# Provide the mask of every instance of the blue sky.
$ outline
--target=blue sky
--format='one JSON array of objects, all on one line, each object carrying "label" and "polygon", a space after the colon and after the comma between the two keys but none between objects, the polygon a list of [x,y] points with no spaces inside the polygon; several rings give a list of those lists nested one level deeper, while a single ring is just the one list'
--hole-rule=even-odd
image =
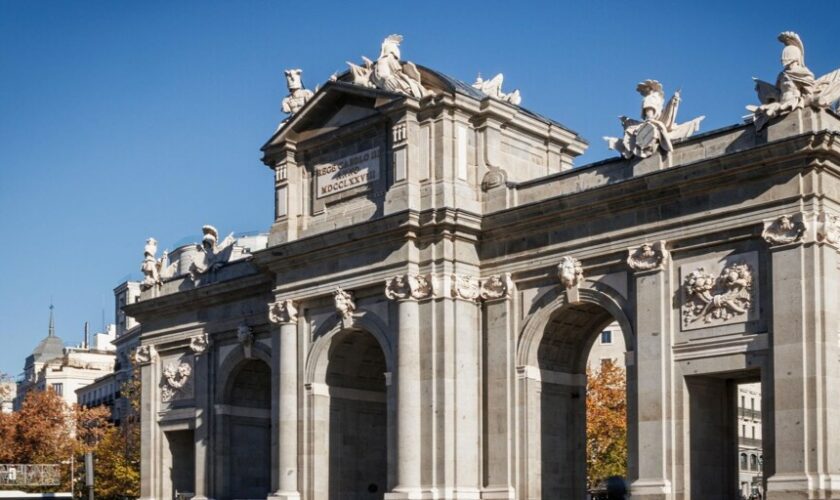
[{"label": "blue sky", "polygon": [[745,105],[755,102],[750,78],[775,79],[781,47],[774,37],[782,30],[797,30],[805,40],[807,64],[818,76],[840,66],[836,2],[812,2],[798,9],[790,2],[687,2],[683,3],[595,2],[349,2],[213,1],[67,2],[7,0],[0,2],[0,233],[5,240],[0,249],[0,372],[20,373],[24,358],[46,334],[50,296],[55,302],[57,333],[68,343],[79,342],[86,319],[98,330],[102,321],[113,322],[113,288],[129,275],[138,276],[145,238],[155,235],[163,249],[200,234],[202,224],[214,224],[222,233],[268,229],[272,215],[272,175],[260,162],[259,148],[281,120],[280,101],[286,93],[283,69],[302,67],[306,86],[312,88],[362,55],[376,57],[381,39],[392,32],[404,34],[403,57],[471,83],[479,71],[487,77],[504,71],[506,90],[521,89],[524,106],[566,124],[591,142],[579,165],[612,156],[600,137],[621,133],[617,115],[636,115],[640,104],[634,85],[647,77],[661,80],[668,92],[682,88],[681,120],[705,114],[702,132],[741,121]]}]

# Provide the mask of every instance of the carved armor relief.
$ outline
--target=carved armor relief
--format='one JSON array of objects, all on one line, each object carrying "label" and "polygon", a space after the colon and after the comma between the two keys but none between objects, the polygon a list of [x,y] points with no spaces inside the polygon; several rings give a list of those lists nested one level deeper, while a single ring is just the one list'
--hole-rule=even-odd
[{"label": "carved armor relief", "polygon": [[692,330],[725,324],[744,323],[758,318],[758,259],[756,251],[728,256],[722,259],[709,259],[680,265],[681,326],[683,331]]}]

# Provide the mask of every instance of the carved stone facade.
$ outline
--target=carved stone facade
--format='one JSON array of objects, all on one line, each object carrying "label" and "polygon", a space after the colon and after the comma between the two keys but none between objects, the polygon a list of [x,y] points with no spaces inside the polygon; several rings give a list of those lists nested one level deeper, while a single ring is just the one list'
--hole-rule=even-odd
[{"label": "carved stone facade", "polygon": [[765,499],[836,498],[840,429],[830,418],[840,412],[839,318],[831,301],[840,296],[839,206],[840,202],[840,118],[831,109],[806,105],[771,118],[674,140],[667,125],[675,115],[653,83],[647,83],[648,124],[660,133],[645,147],[643,124],[631,131],[640,153],[571,168],[587,143],[568,128],[438,72],[400,60],[398,37],[387,37],[379,57],[325,83],[262,147],[274,190],[275,210],[266,243],[239,259],[219,259],[218,232],[207,230],[208,241],[171,252],[178,271],[158,284],[156,248],[148,248],[150,286],[124,311],[141,323],[143,398],[142,499],[162,499],[187,490],[200,499],[266,498],[287,500],[370,499],[578,499],[586,496],[585,414],[586,364],[590,348],[608,325],[616,322],[626,345],[629,483],[634,500],[737,499],[737,434],[732,385],[748,379],[762,385],[761,412],[774,416],[762,424]]}]

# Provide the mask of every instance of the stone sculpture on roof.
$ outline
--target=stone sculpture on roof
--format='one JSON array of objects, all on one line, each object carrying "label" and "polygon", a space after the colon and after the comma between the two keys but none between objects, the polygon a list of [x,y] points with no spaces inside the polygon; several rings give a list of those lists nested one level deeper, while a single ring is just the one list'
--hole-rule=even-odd
[{"label": "stone sculpture on roof", "polygon": [[201,244],[197,245],[198,255],[190,267],[190,273],[194,280],[199,275],[216,270],[230,260],[235,240],[233,233],[229,234],[221,243],[217,244],[219,236],[217,229],[211,225],[206,225],[201,228],[204,235]]},{"label": "stone sculpture on roof", "polygon": [[753,112],[752,118],[758,130],[765,126],[770,119],[787,114],[794,110],[809,106],[816,108],[832,108],[836,110],[840,101],[840,69],[835,70],[817,79],[805,64],[804,55],[804,44],[797,33],[790,31],[779,33],[778,40],[785,46],[782,52],[781,61],[783,68],[774,84],[757,79],[755,89],[761,105],[757,106],[751,105],[746,108]]},{"label": "stone sculpture on roof", "polygon": [[478,75],[476,80],[471,86],[492,97],[518,106],[522,101],[519,89],[517,89],[509,93],[502,92],[501,88],[503,83],[504,77],[503,73],[496,74],[496,76],[489,80],[483,80],[480,74]]},{"label": "stone sculpture on roof", "polygon": [[363,56],[363,66],[348,62],[353,84],[402,94],[420,99],[432,93],[422,85],[420,72],[413,62],[401,62],[400,44],[404,38],[400,35],[394,34],[386,37],[381,46],[380,54],[377,60],[373,61]]},{"label": "stone sculpture on roof", "polygon": [[289,95],[282,100],[282,112],[292,115],[298,112],[314,95],[312,91],[304,88],[301,77],[302,73],[302,69],[287,69],[285,72],[286,81]]},{"label": "stone sculpture on roof", "polygon": [[163,279],[170,277],[174,272],[174,264],[170,265],[168,256],[168,252],[164,251],[163,256],[159,259],[156,258],[157,246],[157,241],[153,238],[148,238],[144,248],[144,259],[141,265],[141,270],[144,274],[144,279],[141,286],[145,289],[161,285]]},{"label": "stone sculpture on roof", "polygon": [[699,130],[699,124],[705,117],[701,116],[681,124],[676,124],[676,118],[681,98],[679,90],[675,93],[663,108],[665,94],[661,83],[655,80],[645,80],[637,85],[636,89],[642,96],[642,121],[637,120],[624,116],[619,117],[625,132],[623,138],[603,137],[608,143],[609,148],[620,152],[625,158],[629,159],[633,157],[646,158],[660,150],[668,154],[673,150],[672,141],[689,137]]}]

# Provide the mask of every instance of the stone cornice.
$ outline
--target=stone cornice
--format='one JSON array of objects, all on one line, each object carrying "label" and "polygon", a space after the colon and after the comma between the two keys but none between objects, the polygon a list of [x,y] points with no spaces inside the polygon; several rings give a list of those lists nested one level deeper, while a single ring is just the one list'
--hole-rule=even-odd
[{"label": "stone cornice", "polygon": [[188,310],[196,310],[219,304],[231,302],[231,294],[236,294],[241,297],[257,296],[270,293],[273,282],[270,276],[263,274],[253,274],[192,289],[146,299],[124,306],[123,310],[128,315],[135,318],[138,322],[143,323],[147,321],[146,315],[160,316],[178,313]]}]

